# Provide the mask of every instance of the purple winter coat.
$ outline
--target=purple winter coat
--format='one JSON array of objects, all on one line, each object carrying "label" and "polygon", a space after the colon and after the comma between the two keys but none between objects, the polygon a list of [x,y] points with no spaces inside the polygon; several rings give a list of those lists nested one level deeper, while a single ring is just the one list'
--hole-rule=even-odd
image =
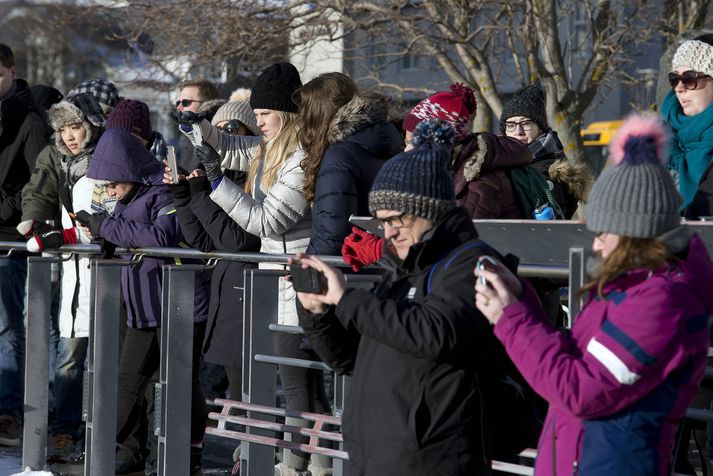
[{"label": "purple winter coat", "polygon": [[634,270],[608,283],[604,289],[604,299],[590,298],[577,319],[569,337],[549,326],[532,289],[527,289],[521,300],[507,307],[494,329],[514,362],[532,387],[550,403],[550,409],[541,434],[534,475],[622,476],[669,475],[671,471],[675,436],[679,422],[695,395],[703,376],[709,344],[708,319],[713,311],[713,294],[709,291],[713,278],[713,267],[701,239],[695,236],[689,242],[688,254],[683,261],[655,270]]},{"label": "purple winter coat", "polygon": [[[87,177],[97,180],[131,182],[138,184],[138,189],[128,203],[118,202],[112,214],[103,220],[100,228],[102,237],[118,246],[131,247],[177,247],[182,240],[173,202],[174,198],[168,187],[162,183],[163,173],[162,166],[138,140],[126,130],[110,129],[100,139],[88,168]],[[133,328],[146,328],[159,327],[161,318],[162,276],[162,266],[174,262],[170,259],[145,257],[139,264],[122,268],[122,287],[127,307],[127,325]],[[208,290],[204,282],[205,278],[199,273],[196,277],[194,322],[207,320],[208,302]]]}]

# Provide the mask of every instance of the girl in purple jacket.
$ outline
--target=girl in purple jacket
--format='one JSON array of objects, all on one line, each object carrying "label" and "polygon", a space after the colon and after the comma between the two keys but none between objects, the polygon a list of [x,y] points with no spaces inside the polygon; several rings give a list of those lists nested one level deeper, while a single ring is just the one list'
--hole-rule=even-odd
[{"label": "girl in purple jacket", "polygon": [[713,311],[713,293],[709,292],[713,277],[713,266],[700,238],[680,226],[679,210],[682,200],[663,164],[667,138],[660,119],[650,116],[634,116],[626,122],[612,145],[612,164],[596,181],[585,209],[588,229],[597,234],[592,247],[598,257],[592,280],[585,288],[589,296],[569,336],[550,327],[531,288],[521,282],[501,265],[474,272],[487,281],[476,285],[475,306],[495,325],[494,331],[525,378],[551,405],[540,439],[535,467],[535,475],[663,476],[671,473],[676,430],[702,379],[709,345],[708,320]]}]

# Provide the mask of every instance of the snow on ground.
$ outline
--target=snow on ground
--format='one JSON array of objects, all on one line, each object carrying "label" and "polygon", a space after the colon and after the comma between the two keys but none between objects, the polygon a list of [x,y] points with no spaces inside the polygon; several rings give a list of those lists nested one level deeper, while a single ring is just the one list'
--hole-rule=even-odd
[{"label": "snow on ground", "polygon": [[19,473],[15,473],[15,474],[11,476],[52,476],[52,473],[45,471],[33,471],[28,467],[27,467],[24,472]]}]

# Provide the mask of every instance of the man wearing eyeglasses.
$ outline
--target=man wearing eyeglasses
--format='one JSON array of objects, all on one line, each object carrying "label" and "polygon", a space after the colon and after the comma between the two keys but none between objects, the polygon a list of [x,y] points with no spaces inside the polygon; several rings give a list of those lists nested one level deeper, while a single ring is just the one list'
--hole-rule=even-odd
[{"label": "man wearing eyeglasses", "polygon": [[345,449],[350,454],[349,472],[366,476],[448,474],[489,475],[490,440],[485,417],[495,371],[507,357],[494,344],[492,331],[466,293],[475,282],[473,271],[481,255],[498,253],[480,240],[466,209],[456,205],[454,181],[448,167],[455,129],[441,119],[419,123],[414,132],[415,149],[399,154],[385,163],[373,183],[369,198],[369,209],[380,222],[385,238],[384,250],[387,272],[374,290],[346,289],[344,275],[314,256],[302,256],[301,264],[323,273],[325,288],[322,294],[298,292],[300,323],[316,353],[335,371],[353,376],[342,423]]},{"label": "man wearing eyeglasses", "polygon": [[205,80],[189,80],[179,83],[179,97],[175,103],[178,112],[189,111],[197,113],[202,103],[210,100],[219,98],[219,92],[212,82]]}]

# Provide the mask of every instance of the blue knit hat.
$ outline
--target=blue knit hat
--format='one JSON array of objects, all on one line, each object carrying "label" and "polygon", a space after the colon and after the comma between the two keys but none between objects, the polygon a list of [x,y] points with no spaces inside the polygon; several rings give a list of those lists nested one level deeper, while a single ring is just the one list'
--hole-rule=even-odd
[{"label": "blue knit hat", "polygon": [[437,222],[456,205],[454,180],[448,168],[452,147],[455,137],[455,130],[451,124],[440,119],[433,119],[419,123],[414,132],[413,139],[414,149],[397,155],[386,162],[373,182],[369,197],[369,212],[375,214],[377,210],[395,210]]}]

